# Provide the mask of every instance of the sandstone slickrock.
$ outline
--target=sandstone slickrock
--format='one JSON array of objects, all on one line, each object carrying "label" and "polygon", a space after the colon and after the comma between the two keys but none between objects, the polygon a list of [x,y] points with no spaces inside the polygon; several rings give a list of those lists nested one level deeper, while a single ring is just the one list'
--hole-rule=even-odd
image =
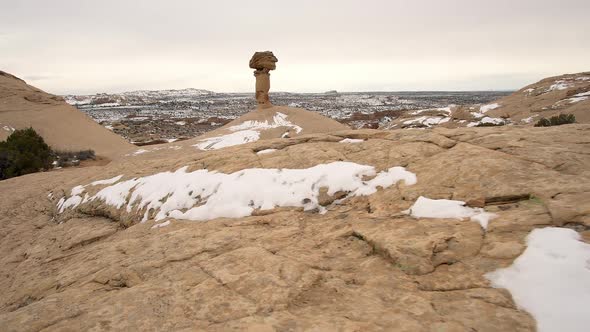
[{"label": "sandstone slickrock", "polygon": [[106,129],[72,106],[68,105],[61,97],[49,94],[28,84],[24,81],[10,74],[0,71],[0,140],[4,140],[11,134],[14,129],[21,129],[33,127],[53,149],[59,150],[74,151],[93,149],[97,155],[111,159],[117,158],[129,151],[133,150],[133,146],[121,137]]},{"label": "sandstone slickrock", "polygon": [[[507,291],[491,287],[484,274],[509,265],[525,248],[525,237],[532,229],[554,225],[573,228],[590,240],[590,125],[569,125],[546,128],[473,128],[394,131],[365,130],[302,134],[292,138],[272,138],[206,152],[187,144],[126,157],[106,165],[33,174],[0,182],[0,288],[0,331],[146,330],[215,331],[240,330],[263,331],[533,331],[536,323],[529,314],[518,309]],[[322,197],[327,213],[305,212],[292,208],[278,208],[259,215],[233,219],[224,218],[201,222],[170,220],[170,224],[156,229],[152,220],[139,224],[140,214],[121,220],[106,203],[58,214],[55,203],[75,186],[123,175],[124,180],[189,166],[189,170],[205,169],[228,173],[250,168],[305,168],[336,161],[347,161],[374,166],[379,171],[402,165],[419,178],[414,186],[400,184],[381,189],[375,194],[338,201],[338,197]],[[498,215],[485,230],[470,220],[438,219],[414,219],[400,212],[410,207],[419,196],[471,201]],[[345,138],[365,140],[357,143],[338,143]],[[256,154],[266,149],[277,149],[271,153]]]}]

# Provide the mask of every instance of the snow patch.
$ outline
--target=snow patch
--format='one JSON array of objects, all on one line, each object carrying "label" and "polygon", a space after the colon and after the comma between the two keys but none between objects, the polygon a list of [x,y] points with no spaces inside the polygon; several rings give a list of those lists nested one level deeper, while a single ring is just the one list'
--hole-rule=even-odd
[{"label": "snow patch", "polygon": [[569,83],[568,83],[564,80],[558,80],[548,88],[547,92],[558,90],[564,90],[569,88],[573,86],[573,84]]},{"label": "snow patch", "polygon": [[7,125],[5,125],[1,128],[4,130],[12,133],[12,131],[13,133],[16,129],[11,126]]},{"label": "snow patch", "polygon": [[171,221],[169,220],[166,221],[161,223],[158,223],[152,226],[151,229],[159,228],[168,226],[169,224],[170,226]]},{"label": "snow patch", "polygon": [[476,122],[469,122],[471,123],[467,124],[467,127],[474,127],[481,124],[493,124],[497,125],[504,124],[505,122],[505,120],[500,118],[496,118],[488,117],[487,116],[482,119]]},{"label": "snow patch", "polygon": [[[260,131],[270,129],[281,127],[289,127],[294,129],[296,133],[300,133],[303,129],[302,127],[295,125],[287,120],[287,115],[279,112],[277,112],[273,117],[273,121],[257,121],[253,120],[245,121],[241,124],[232,126],[227,128],[234,133],[205,139],[200,143],[192,145],[202,150],[213,150],[231,146],[253,142],[258,140],[260,136]],[[284,133],[282,137],[286,137]]]},{"label": "snow patch", "polygon": [[495,214],[487,212],[481,208],[471,208],[465,206],[465,202],[461,201],[441,199],[431,199],[421,196],[420,196],[412,206],[410,209],[403,211],[405,213],[417,218],[454,218],[458,219],[469,218],[473,221],[478,222],[484,230],[486,229],[490,220],[497,216]]},{"label": "snow patch", "polygon": [[437,111],[444,112],[448,114],[451,114],[451,108],[456,106],[455,104],[451,104],[451,105],[444,107],[437,108],[433,109],[422,109],[414,111],[409,113],[411,115],[417,115],[424,112],[431,111]]},{"label": "snow patch", "polygon": [[585,96],[581,97],[577,97],[569,98],[567,100],[570,104],[575,103],[586,100],[589,98]]},{"label": "snow patch", "polygon": [[533,122],[534,118],[538,116],[539,115],[535,115],[528,117],[521,120],[521,122],[528,123],[529,123]]},{"label": "snow patch", "polygon": [[493,104],[482,105],[480,108],[480,112],[483,113],[485,113],[491,110],[498,109],[496,108],[500,107],[500,104],[497,103],[493,103]]},{"label": "snow patch", "polygon": [[410,120],[404,121],[403,124],[408,125],[420,124],[429,127],[440,124],[448,122],[452,118],[448,117],[431,117],[423,116],[418,118]]},{"label": "snow patch", "polygon": [[587,311],[590,306],[590,245],[580,241],[581,237],[576,231],[564,228],[549,227],[540,229],[534,229],[527,237],[527,248],[513,263],[510,267],[497,270],[486,275],[491,282],[493,287],[508,289],[517,305],[528,312],[536,319],[538,331],[542,332],[559,331],[578,332],[587,331],[590,324],[590,316]]},{"label": "snow patch", "polygon": [[[221,217],[234,218],[249,216],[256,210],[268,210],[277,207],[302,207],[306,210],[323,209],[319,204],[319,187],[329,187],[327,195],[332,195],[339,191],[348,192],[348,197],[370,195],[376,192],[378,187],[386,188],[403,180],[406,185],[414,185],[417,180],[415,175],[401,167],[396,167],[377,173],[374,167],[350,162],[334,162],[305,169],[247,169],[229,174],[205,170],[190,172],[184,167],[174,172],[164,172],[120,182],[102,189],[93,196],[86,198],[84,202],[98,199],[115,208],[121,208],[125,205],[128,212],[134,210],[145,211],[142,221],[148,220],[153,211],[155,220],[161,220],[168,217],[192,220],[208,220]],[[76,208],[82,201],[83,185],[72,189],[71,198],[59,200],[58,206],[60,214],[67,208]],[[364,177],[374,177],[370,180],[364,181]]]},{"label": "snow patch", "polygon": [[360,143],[365,141],[362,139],[357,139],[345,138],[338,142],[341,143]]},{"label": "snow patch", "polygon": [[232,131],[251,130],[264,130],[276,128],[281,127],[290,127],[294,129],[296,133],[300,133],[303,129],[303,128],[294,124],[287,120],[287,115],[279,112],[277,112],[273,117],[273,121],[269,123],[267,120],[261,122],[253,120],[245,121],[243,123],[229,127],[228,129]]},{"label": "snow patch", "polygon": [[134,157],[136,155],[138,155],[149,152],[151,151],[144,149],[139,149],[134,152],[133,153]]},{"label": "snow patch", "polygon": [[265,149],[263,150],[259,151],[258,150],[257,155],[260,155],[272,153],[277,151],[277,149]]},{"label": "snow patch", "polygon": [[120,175],[109,179],[95,181],[91,183],[92,186],[101,185],[107,185],[115,183],[120,180],[123,176],[124,175]]},{"label": "snow patch", "polygon": [[192,145],[199,149],[204,150],[214,150],[226,147],[244,144],[256,141],[259,139],[260,135],[259,131],[251,130],[243,130],[220,136],[204,139],[199,143]]}]

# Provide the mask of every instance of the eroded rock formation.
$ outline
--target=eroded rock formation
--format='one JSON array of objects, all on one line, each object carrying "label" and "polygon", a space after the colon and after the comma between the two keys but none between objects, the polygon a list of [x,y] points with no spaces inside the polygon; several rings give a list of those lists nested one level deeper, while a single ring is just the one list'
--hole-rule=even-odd
[{"label": "eroded rock formation", "polygon": [[278,60],[271,51],[266,51],[264,52],[255,52],[255,53],[250,60],[249,64],[250,68],[255,69],[254,74],[256,78],[256,98],[259,108],[267,108],[272,107],[269,97],[270,81],[270,75],[269,71],[276,69],[276,63]]}]

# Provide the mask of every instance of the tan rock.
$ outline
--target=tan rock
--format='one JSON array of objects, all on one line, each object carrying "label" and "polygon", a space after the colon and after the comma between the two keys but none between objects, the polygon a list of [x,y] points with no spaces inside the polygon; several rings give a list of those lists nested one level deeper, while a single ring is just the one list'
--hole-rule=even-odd
[{"label": "tan rock", "polygon": [[5,140],[11,132],[1,128],[5,126],[17,129],[23,129],[31,127],[44,138],[45,142],[55,150],[76,151],[92,149],[98,155],[112,160],[120,158],[126,153],[133,150],[134,146],[118,135],[98,124],[89,117],[74,107],[67,104],[61,97],[49,94],[32,86],[10,74],[0,71],[0,141]]},{"label": "tan rock", "polygon": [[[81,331],[169,330],[190,331],[272,330],[451,331],[535,331],[533,317],[518,308],[507,291],[491,288],[483,275],[501,267],[509,266],[525,247],[525,239],[532,229],[553,225],[557,206],[570,211],[561,215],[565,226],[580,230],[587,241],[589,237],[585,222],[589,216],[585,203],[590,181],[590,154],[588,144],[581,144],[590,130],[590,125],[576,125],[553,128],[474,128],[400,132],[335,130],[328,134],[308,124],[314,118],[294,110],[287,118],[313,132],[286,139],[270,135],[252,143],[203,152],[191,146],[194,142],[180,142],[180,150],[160,150],[124,158],[105,166],[32,174],[0,182],[0,260],[0,331]],[[101,202],[84,204],[68,213],[58,214],[55,207],[58,200],[75,186],[123,175],[125,180],[184,167],[230,172],[250,168],[303,168],[340,160],[374,166],[379,170],[402,165],[417,175],[418,181],[413,187],[402,184],[385,188],[370,196],[345,199],[337,205],[324,188],[325,215],[280,207],[263,215],[198,222],[172,220],[169,226],[153,229],[154,221],[140,222],[145,211],[118,209]],[[413,219],[402,213],[420,196],[432,198],[485,198],[494,203],[484,207],[497,215],[484,233],[479,224],[467,219]],[[346,136],[366,139],[362,144],[337,143]],[[278,151],[260,156],[255,152],[273,147]],[[245,120],[267,119],[257,111]],[[521,146],[500,144],[521,139]],[[87,187],[92,193],[106,186]]]},{"label": "tan rock", "polygon": [[254,75],[256,78],[256,84],[255,95],[259,108],[268,108],[272,107],[268,94],[270,89],[270,75],[269,70],[276,70],[276,63],[278,60],[271,51],[266,51],[264,52],[255,52],[255,53],[250,60],[249,64],[250,68],[255,69]]}]

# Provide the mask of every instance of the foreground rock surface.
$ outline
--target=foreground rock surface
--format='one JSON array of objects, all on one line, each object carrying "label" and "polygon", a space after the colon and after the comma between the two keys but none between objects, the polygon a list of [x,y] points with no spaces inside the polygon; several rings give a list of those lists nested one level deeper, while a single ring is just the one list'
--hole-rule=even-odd
[{"label": "foreground rock surface", "polygon": [[[189,145],[130,156],[103,166],[35,174],[0,182],[0,267],[0,331],[208,330],[293,331],[533,331],[536,323],[528,313],[518,310],[507,290],[491,288],[484,274],[509,265],[524,251],[526,235],[534,228],[550,226],[571,227],[590,240],[590,125],[567,125],[547,128],[476,128],[392,131],[365,130],[303,135],[289,139],[272,139],[211,151],[201,151]],[[356,197],[337,204],[327,197],[325,214],[282,208],[255,216],[197,222],[174,220],[167,227],[153,228],[154,222],[137,223],[116,219],[105,205],[58,215],[55,202],[75,186],[120,175],[131,178],[184,167],[232,172],[248,168],[302,168],[342,160],[374,166],[379,170],[401,165],[417,175],[418,184],[393,186],[366,197]],[[479,224],[468,220],[440,219],[415,219],[401,213],[420,196],[461,200],[481,206],[497,215],[485,232]],[[345,138],[365,140],[357,143],[338,143]],[[270,154],[255,153],[266,149],[277,149]]]}]

